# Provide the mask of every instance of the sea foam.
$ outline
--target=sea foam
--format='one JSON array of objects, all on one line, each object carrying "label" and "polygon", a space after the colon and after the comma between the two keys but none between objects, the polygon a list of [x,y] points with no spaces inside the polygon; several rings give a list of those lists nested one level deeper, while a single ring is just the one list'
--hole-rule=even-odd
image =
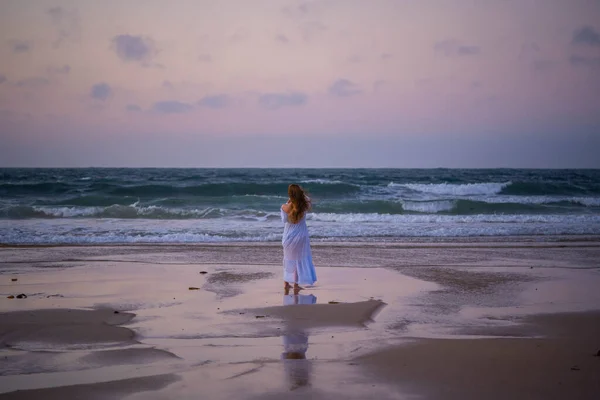
[{"label": "sea foam", "polygon": [[511,182],[497,183],[479,183],[457,184],[442,183],[432,184],[434,183],[426,184],[411,183],[399,184],[392,182],[387,187],[403,187],[414,191],[439,195],[452,195],[456,196],[477,195],[488,195],[500,193],[503,189],[511,184]]}]

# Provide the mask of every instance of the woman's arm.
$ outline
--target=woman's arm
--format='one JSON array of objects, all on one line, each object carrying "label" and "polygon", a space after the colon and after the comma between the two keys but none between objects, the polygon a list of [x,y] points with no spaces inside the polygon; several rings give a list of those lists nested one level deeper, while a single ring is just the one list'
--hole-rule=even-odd
[{"label": "woman's arm", "polygon": [[281,209],[287,214],[290,212],[291,208],[291,203],[288,199],[288,202],[286,204],[282,205]]}]

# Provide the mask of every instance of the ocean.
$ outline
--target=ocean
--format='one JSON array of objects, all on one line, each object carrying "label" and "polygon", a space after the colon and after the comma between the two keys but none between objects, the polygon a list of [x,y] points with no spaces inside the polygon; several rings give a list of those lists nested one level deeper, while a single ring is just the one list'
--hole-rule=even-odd
[{"label": "ocean", "polygon": [[286,202],[288,183],[298,183],[308,190],[314,207],[307,218],[312,241],[332,241],[373,242],[423,239],[537,236],[543,240],[558,236],[600,234],[600,170],[460,169],[118,169],[87,168],[83,169],[0,169],[0,244],[82,244],[248,242],[275,242],[281,240],[282,228],[279,213],[280,205]]}]

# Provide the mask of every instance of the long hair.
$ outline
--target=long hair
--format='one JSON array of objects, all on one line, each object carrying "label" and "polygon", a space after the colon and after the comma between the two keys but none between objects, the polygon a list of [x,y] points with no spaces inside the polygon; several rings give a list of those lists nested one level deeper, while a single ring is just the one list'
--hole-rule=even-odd
[{"label": "long hair", "polygon": [[290,211],[288,215],[288,219],[293,223],[298,223],[303,216],[305,212],[309,210],[311,206],[310,200],[303,189],[299,185],[295,184],[291,184],[288,188],[288,194],[290,201],[291,207]]}]

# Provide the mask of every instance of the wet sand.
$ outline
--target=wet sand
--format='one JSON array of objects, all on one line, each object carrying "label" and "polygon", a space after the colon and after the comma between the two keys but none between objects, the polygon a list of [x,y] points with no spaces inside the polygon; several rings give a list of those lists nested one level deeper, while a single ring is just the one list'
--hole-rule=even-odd
[{"label": "wet sand", "polygon": [[497,331],[502,337],[486,339],[419,339],[405,345],[387,348],[357,359],[358,363],[366,367],[378,379],[382,379],[409,393],[433,399],[596,399],[600,391],[600,357],[595,356],[600,349],[600,312],[540,315],[520,320],[525,326],[509,330],[511,335],[522,336],[518,338],[507,337],[507,332]]},{"label": "wet sand", "polygon": [[[600,340],[600,243],[590,241],[535,244],[475,244],[315,245],[314,250],[319,282],[296,295],[284,295],[277,258],[281,249],[274,245],[37,247],[0,249],[0,399],[92,398],[97,399],[237,398],[250,399],[288,398],[400,399],[418,397],[434,399],[491,398],[541,399],[550,398],[595,399],[600,390]],[[6,298],[23,293],[27,298]]]}]

